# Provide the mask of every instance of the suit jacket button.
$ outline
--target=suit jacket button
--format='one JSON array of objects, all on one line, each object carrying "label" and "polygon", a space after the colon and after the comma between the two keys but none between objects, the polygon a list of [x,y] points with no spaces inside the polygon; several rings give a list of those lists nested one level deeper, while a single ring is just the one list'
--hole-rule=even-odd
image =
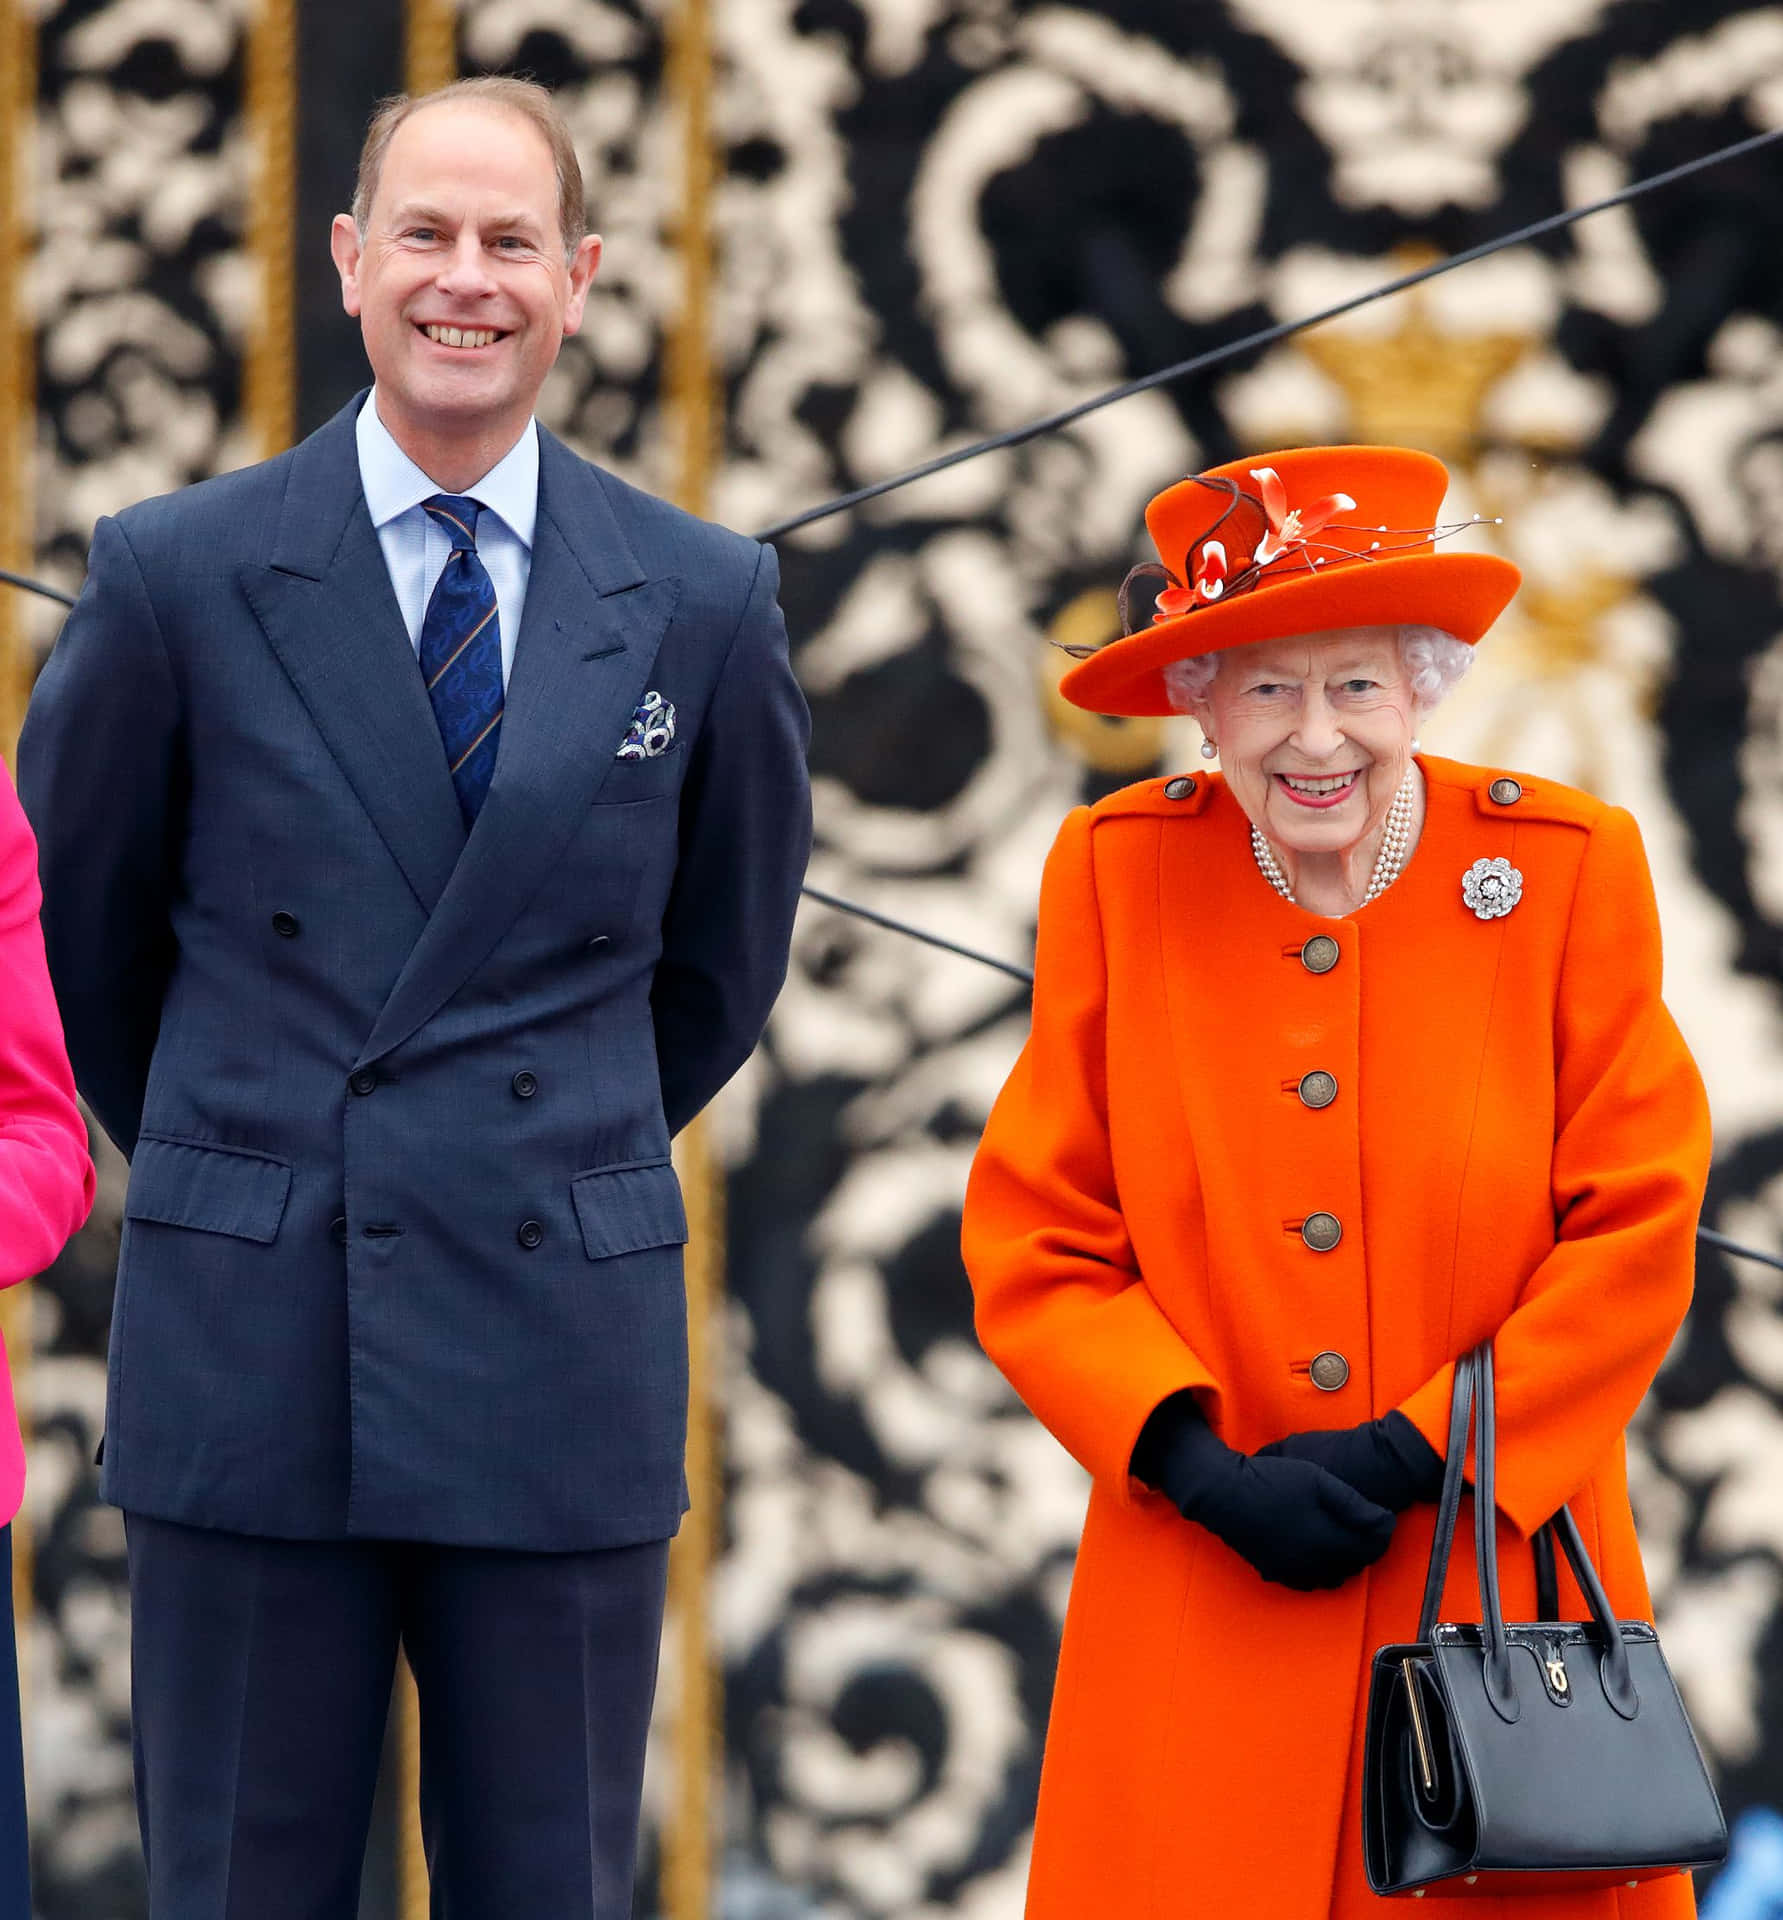
[{"label": "suit jacket button", "polygon": [[1490,798],[1496,803],[1502,806],[1508,806],[1517,802],[1521,797],[1523,789],[1518,781],[1509,777],[1500,777],[1491,783],[1488,790]]},{"label": "suit jacket button", "polygon": [[1325,974],[1337,965],[1341,951],[1338,941],[1328,935],[1321,934],[1309,938],[1300,949],[1300,958],[1303,965],[1310,973]]},{"label": "suit jacket button", "polygon": [[1301,1237],[1308,1248],[1318,1253],[1328,1252],[1337,1246],[1342,1236],[1342,1227],[1337,1217],[1329,1212],[1320,1211],[1307,1216],[1301,1227]]},{"label": "suit jacket button", "polygon": [[348,1238],[348,1222],[344,1216],[337,1216],[330,1223],[329,1230],[330,1236],[337,1245],[346,1246]]},{"label": "suit jacket button", "polygon": [[538,1090],[539,1083],[536,1076],[528,1070],[521,1070],[513,1075],[511,1085],[513,1093],[521,1099],[529,1099],[535,1095]]},{"label": "suit jacket button", "polygon": [[1165,797],[1172,800],[1182,800],[1192,796],[1196,789],[1196,781],[1190,776],[1178,776],[1167,781],[1163,789]]},{"label": "suit jacket button", "polygon": [[367,1068],[356,1070],[350,1077],[348,1083],[350,1091],[357,1096],[366,1096],[375,1090],[378,1084],[378,1076],[374,1070]]},{"label": "suit jacket button", "polygon": [[271,915],[271,925],[276,934],[284,938],[294,938],[300,932],[300,924],[296,916],[287,911],[281,910]]},{"label": "suit jacket button", "polygon": [[521,1223],[517,1231],[517,1241],[524,1250],[535,1250],[542,1244],[545,1234],[542,1224],[536,1220],[529,1219]]},{"label": "suit jacket button", "polygon": [[1334,1076],[1327,1071],[1315,1070],[1301,1077],[1297,1090],[1298,1097],[1305,1106],[1314,1109],[1323,1109],[1333,1103],[1338,1094],[1338,1085]]},{"label": "suit jacket button", "polygon": [[1350,1376],[1350,1367],[1344,1356],[1334,1351],[1327,1350],[1319,1354],[1312,1360],[1309,1371],[1313,1385],[1323,1392],[1335,1392],[1346,1384]]}]

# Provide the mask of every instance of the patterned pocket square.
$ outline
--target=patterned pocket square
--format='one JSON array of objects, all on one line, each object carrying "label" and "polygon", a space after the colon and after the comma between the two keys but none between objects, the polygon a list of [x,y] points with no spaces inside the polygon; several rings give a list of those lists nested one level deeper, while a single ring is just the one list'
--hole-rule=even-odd
[{"label": "patterned pocket square", "polygon": [[635,711],[616,758],[633,760],[657,757],[667,751],[675,739],[676,715],[675,707],[656,691],[647,692]]}]

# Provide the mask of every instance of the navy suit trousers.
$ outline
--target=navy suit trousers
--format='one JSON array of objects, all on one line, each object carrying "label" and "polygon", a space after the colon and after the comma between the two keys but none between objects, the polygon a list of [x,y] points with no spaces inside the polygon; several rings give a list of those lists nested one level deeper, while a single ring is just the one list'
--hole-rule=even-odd
[{"label": "navy suit trousers", "polygon": [[668,1542],[557,1554],[374,1541],[290,1541],[225,1533],[128,1513],[137,1792],[153,1920],[353,1920],[398,1646],[413,1667],[420,1701],[421,1809],[435,1920],[628,1920],[644,1753],[655,1680]]}]

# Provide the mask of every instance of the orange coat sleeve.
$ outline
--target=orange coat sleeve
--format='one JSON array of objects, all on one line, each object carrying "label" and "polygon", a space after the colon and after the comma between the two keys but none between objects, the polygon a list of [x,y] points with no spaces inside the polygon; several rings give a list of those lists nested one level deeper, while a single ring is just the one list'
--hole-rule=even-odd
[{"label": "orange coat sleeve", "polygon": [[[1661,997],[1660,934],[1652,885],[1634,820],[1622,809],[1608,809],[1594,827],[1578,874],[1555,1011],[1556,1099],[1551,1181],[1557,1240],[1523,1285],[1515,1308],[1493,1333],[1498,1402],[1498,1504],[1520,1531],[1530,1533],[1582,1487],[1615,1445],[1648,1388],[1689,1305],[1694,1276],[1695,1234],[1710,1155],[1709,1115],[1700,1075]],[[1439,1451],[1446,1446],[1452,1363],[1417,1390],[1401,1408]]]},{"label": "orange coat sleeve", "polygon": [[1087,809],[1068,815],[1049,857],[1041,889],[1033,1014],[1029,1039],[990,1116],[968,1183],[963,1222],[963,1252],[976,1300],[976,1326],[982,1345],[1035,1414],[1094,1477],[1129,1499],[1128,1462],[1139,1433],[1153,1407],[1175,1391],[1195,1388],[1217,1399],[1217,1383],[1161,1310],[1137,1268],[1116,1189],[1108,1129],[1106,1053],[1106,969]]}]

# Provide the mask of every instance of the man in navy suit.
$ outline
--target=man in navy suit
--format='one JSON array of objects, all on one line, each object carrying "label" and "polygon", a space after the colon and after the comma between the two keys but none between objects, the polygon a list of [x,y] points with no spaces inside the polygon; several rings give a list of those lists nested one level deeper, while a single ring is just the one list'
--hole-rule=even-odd
[{"label": "man in navy suit", "polygon": [[669,1143],[751,1052],[781,981],[810,831],[805,708],[790,673],[773,553],[679,512],[585,463],[535,423],[534,402],[599,264],[568,132],[541,89],[496,79],[387,107],[369,132],[354,209],[332,234],[347,312],[359,318],[376,386],[289,454],[99,522],[85,588],[37,688],[21,747],[22,790],[41,839],[48,947],[80,1086],[132,1165],[112,1334],[102,1492],[125,1511],[131,1576],[138,1800],[155,1920],[320,1920],[353,1915],[395,1657],[402,1646],[420,1686],[423,1817],[437,1913],[464,1920],[626,1915],[668,1544],[685,1504],[685,1219]]}]

